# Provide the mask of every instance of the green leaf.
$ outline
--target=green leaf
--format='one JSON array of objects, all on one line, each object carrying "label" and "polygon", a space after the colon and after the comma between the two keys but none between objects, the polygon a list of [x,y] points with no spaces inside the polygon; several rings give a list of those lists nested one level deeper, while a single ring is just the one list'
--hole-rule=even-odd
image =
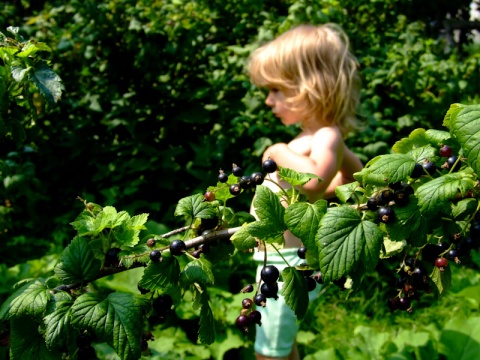
[{"label": "green leaf", "polygon": [[468,360],[478,359],[478,355],[480,352],[480,316],[474,316],[467,318],[464,316],[459,316],[458,313],[444,325],[440,338],[440,344],[442,344],[440,352],[446,356],[445,359]]},{"label": "green leaf", "polygon": [[29,281],[18,289],[9,297],[6,300],[2,305],[0,309],[0,320],[7,320],[13,318],[18,318],[27,315],[31,317],[42,315],[46,308],[48,302],[51,297],[50,291],[47,286],[45,286],[43,279],[40,278]]},{"label": "green leaf", "polygon": [[215,340],[215,323],[212,311],[209,304],[208,300],[208,296],[206,291],[204,291],[201,296],[201,305],[199,327],[199,342],[205,345],[211,345]]},{"label": "green leaf", "polygon": [[426,137],[426,133],[425,129],[417,128],[411,132],[407,138],[403,138],[395,143],[392,147],[392,150],[396,153],[405,154],[415,148],[421,147],[429,144],[429,143]]},{"label": "green leaf", "polygon": [[343,203],[345,203],[350,199],[355,197],[356,191],[360,186],[359,182],[352,182],[352,183],[341,185],[336,187],[335,190],[335,194],[338,199]]},{"label": "green leaf", "polygon": [[256,194],[254,199],[254,203],[255,211],[258,217],[262,222],[267,223],[273,227],[282,232],[286,230],[286,226],[284,220],[285,209],[281,203],[278,197],[274,192],[264,185],[256,186]]},{"label": "green leaf", "polygon": [[74,333],[70,324],[71,320],[70,309],[74,302],[73,298],[67,292],[60,292],[54,294],[52,301],[50,301],[47,307],[46,315],[43,320],[45,324],[45,340],[47,347],[51,349],[55,345],[60,348],[68,343],[68,339],[73,340]]},{"label": "green leaf", "polygon": [[395,213],[395,219],[397,220],[392,223],[386,224],[386,228],[388,232],[390,239],[394,241],[401,241],[409,238],[411,233],[417,231],[421,221],[422,217],[420,214],[419,216],[417,200],[414,196],[410,196],[408,205],[403,207],[395,206],[393,209]]},{"label": "green leaf", "polygon": [[460,105],[452,109],[452,106],[447,113],[449,116],[449,120],[445,122],[448,123],[450,130],[455,138],[459,141],[464,151],[464,154],[467,159],[468,164],[472,167],[476,174],[480,174],[480,105]]},{"label": "green leaf", "polygon": [[442,210],[448,202],[454,200],[456,196],[460,194],[463,195],[469,190],[475,187],[476,182],[471,175],[463,172],[460,172],[447,174],[432,180],[420,186],[417,190],[418,203],[421,213],[428,217],[434,216]]},{"label": "green leaf", "polygon": [[52,105],[59,101],[61,97],[64,87],[61,78],[51,69],[50,69],[45,61],[38,61],[35,66],[35,70],[28,73],[30,81],[34,84],[45,99]]},{"label": "green leaf", "polygon": [[200,194],[189,196],[181,199],[178,203],[176,207],[174,215],[179,216],[183,215],[187,221],[191,221],[195,218],[212,218],[216,216],[215,210],[213,206],[208,202],[204,201],[204,196]]},{"label": "green leaf", "polygon": [[316,179],[321,183],[322,179],[316,175],[311,173],[301,173],[291,169],[287,168],[279,167],[278,174],[279,178],[285,181],[294,187],[300,186],[304,185],[311,180]]},{"label": "green leaf", "polygon": [[95,293],[86,293],[78,297],[71,308],[71,323],[76,327],[82,329],[87,329],[93,331],[100,340],[108,343],[117,353],[122,360],[139,359],[141,355],[141,339],[143,331],[144,314],[150,309],[150,301],[142,296],[126,293],[113,292],[106,297]]},{"label": "green leaf", "polygon": [[435,287],[434,288],[436,293],[438,297],[442,297],[450,289],[451,285],[451,270],[450,266],[445,267],[442,272],[438,267],[434,266],[430,277]]},{"label": "green leaf", "polygon": [[255,247],[257,244],[256,238],[252,236],[245,227],[242,227],[232,235],[230,239],[237,250],[242,251],[247,251]]},{"label": "green leaf", "polygon": [[244,229],[249,235],[253,237],[266,242],[270,244],[275,243],[284,244],[284,239],[283,235],[286,229],[287,228],[279,228],[272,224],[267,222],[261,221],[256,221],[246,225]]},{"label": "green leaf", "polygon": [[98,274],[102,264],[99,260],[95,258],[93,252],[85,238],[77,236],[72,241],[63,251],[54,269],[56,275],[61,279],[64,284],[72,284],[88,282],[95,279]]},{"label": "green leaf", "polygon": [[393,183],[401,181],[407,178],[413,171],[416,161],[412,156],[405,154],[389,154],[378,156],[368,162],[365,167],[360,172],[364,182],[374,185],[384,186]]},{"label": "green leaf", "polygon": [[213,285],[215,280],[212,270],[212,265],[209,261],[204,258],[200,258],[187,263],[180,275],[180,280],[186,284],[190,285],[194,283],[198,283],[204,286]]},{"label": "green leaf", "polygon": [[467,198],[469,199],[464,199],[452,205],[452,214],[457,221],[465,220],[468,216],[470,216],[474,214],[478,206],[478,200],[473,198]]},{"label": "green leaf", "polygon": [[152,290],[163,290],[176,285],[178,281],[180,272],[180,267],[177,259],[173,256],[164,255],[161,262],[152,262],[146,267],[142,277],[139,282],[139,286],[145,289]]},{"label": "green leaf", "polygon": [[385,249],[385,253],[381,252],[380,258],[388,258],[394,255],[399,253],[404,249],[407,244],[405,240],[399,241],[391,241],[390,239],[386,238],[385,237],[383,244],[383,248]]},{"label": "green leaf", "polygon": [[354,271],[360,266],[364,266],[366,269],[373,268],[378,261],[381,245],[383,241],[383,233],[377,225],[369,221],[362,220],[361,213],[348,206],[339,206],[341,207],[331,208],[320,221],[320,226],[317,235],[316,241],[319,248],[320,267],[324,280],[327,282],[341,278],[342,276]]},{"label": "green leaf", "polygon": [[285,302],[294,312],[298,319],[303,319],[306,314],[309,302],[308,291],[305,279],[302,274],[293,267],[286,267],[282,272],[282,276],[284,283],[281,290],[281,294],[285,297]]},{"label": "green leaf", "polygon": [[51,352],[47,347],[46,342],[43,336],[38,331],[40,324],[28,317],[22,317],[18,319],[12,319],[10,322],[10,358],[14,360],[18,359],[23,360],[28,360],[32,359],[39,360],[62,360],[62,352],[53,350]]},{"label": "green leaf", "polygon": [[22,61],[16,60],[12,62],[10,70],[12,76],[15,81],[20,82],[24,79],[27,74],[31,69],[30,67],[26,67],[25,63]]}]

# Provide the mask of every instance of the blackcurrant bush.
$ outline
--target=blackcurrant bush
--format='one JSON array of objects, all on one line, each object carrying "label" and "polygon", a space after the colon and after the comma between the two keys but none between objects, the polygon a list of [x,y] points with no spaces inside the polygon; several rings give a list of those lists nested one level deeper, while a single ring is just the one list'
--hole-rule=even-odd
[{"label": "blackcurrant bush", "polygon": [[261,286],[261,293],[267,298],[271,298],[278,299],[278,284],[276,283],[266,283],[264,282]]},{"label": "blackcurrant bush", "polygon": [[409,197],[405,191],[403,190],[399,190],[394,193],[394,201],[397,206],[402,207],[408,205],[409,201]]},{"label": "blackcurrant bush", "polygon": [[271,159],[268,159],[264,161],[262,165],[263,169],[266,173],[272,173],[276,171],[277,171],[277,165],[275,161]]},{"label": "blackcurrant bush", "polygon": [[307,249],[306,248],[302,246],[303,247],[298,248],[297,253],[298,257],[302,259],[305,259],[306,257],[306,253]]},{"label": "blackcurrant bush", "polygon": [[378,208],[378,204],[376,196],[371,196],[367,201],[366,205],[368,210],[372,211],[376,211]]},{"label": "blackcurrant bush", "polygon": [[455,260],[453,261],[457,262],[459,257],[460,257],[459,253],[457,249],[450,249],[446,255],[449,260]]},{"label": "blackcurrant bush", "polygon": [[260,311],[254,310],[253,311],[252,310],[248,316],[250,321],[250,322],[254,324],[259,324],[257,325],[261,326],[261,313],[259,312]]},{"label": "blackcurrant bush", "polygon": [[156,244],[156,240],[153,238],[149,238],[151,239],[148,239],[146,243],[149,248],[150,246],[150,248],[155,246]]},{"label": "blackcurrant bush", "polygon": [[181,255],[186,251],[186,247],[185,243],[181,240],[174,240],[170,245],[170,251],[172,255],[177,256]]},{"label": "blackcurrant bush", "polygon": [[428,262],[433,263],[438,256],[442,253],[442,248],[436,244],[427,244],[421,249],[422,259]]},{"label": "blackcurrant bush", "polygon": [[423,165],[422,165],[425,170],[426,170],[428,174],[433,175],[436,171],[436,166],[433,162],[429,161],[425,161]]},{"label": "blackcurrant bush", "polygon": [[253,300],[249,298],[246,298],[242,300],[242,307],[245,309],[249,309],[251,308],[253,304]]},{"label": "blackcurrant bush", "polygon": [[218,180],[218,181],[222,183],[226,183],[228,180],[228,176],[224,171],[220,169],[219,171]]},{"label": "blackcurrant bush", "polygon": [[167,294],[161,294],[154,300],[152,306],[155,311],[160,315],[165,315],[169,312],[170,312],[173,305],[173,300],[171,296]]},{"label": "blackcurrant bush", "polygon": [[246,315],[241,315],[237,317],[236,321],[236,325],[241,328],[244,329],[249,326],[250,322],[250,320],[248,316]]},{"label": "blackcurrant bush", "polygon": [[410,176],[411,178],[416,179],[421,177],[424,173],[422,165],[418,163],[416,163],[412,172]]},{"label": "blackcurrant bush", "polygon": [[237,165],[236,164],[232,164],[232,171],[233,175],[237,177],[241,177],[243,174],[243,169]]},{"label": "blackcurrant bush", "polygon": [[152,262],[157,262],[161,261],[161,252],[158,250],[152,250],[150,253],[150,258]]},{"label": "blackcurrant bush", "polygon": [[377,211],[377,218],[380,222],[387,223],[392,223],[395,219],[395,213],[393,209],[391,207],[387,206],[381,206]]},{"label": "blackcurrant bush", "polygon": [[452,149],[451,147],[447,145],[443,145],[439,150],[439,153],[441,157],[447,157],[447,158],[451,156],[452,154]]},{"label": "blackcurrant bush", "polygon": [[310,269],[306,269],[308,270],[301,270],[302,275],[305,277],[309,277],[313,275],[314,270]]},{"label": "blackcurrant bush", "polygon": [[390,189],[383,189],[377,196],[377,204],[380,206],[388,205],[390,202],[390,201],[394,200],[394,192]]},{"label": "blackcurrant bush", "polygon": [[448,158],[446,162],[448,170],[449,169],[453,169],[450,171],[454,172],[458,171],[461,167],[461,163],[459,160],[457,163],[458,156],[452,156]]},{"label": "blackcurrant bush", "polygon": [[478,221],[474,221],[476,222],[472,222],[470,226],[470,238],[474,239],[475,241],[479,241],[480,239],[480,222]]},{"label": "blackcurrant bush", "polygon": [[147,351],[149,347],[148,348],[148,344],[147,340],[143,339],[141,339],[141,350],[142,352],[146,352]]},{"label": "blackcurrant bush", "polygon": [[315,280],[313,277],[306,277],[306,282],[307,288],[309,292],[314,290],[316,287],[317,282]]},{"label": "blackcurrant bush", "polygon": [[204,200],[210,202],[214,201],[215,199],[215,193],[210,191],[206,191],[204,194]]},{"label": "blackcurrant bush", "polygon": [[403,185],[403,182],[401,181],[399,181],[394,183],[390,183],[389,182],[388,187],[391,189],[395,191],[398,190],[402,189]]},{"label": "blackcurrant bush", "polygon": [[258,172],[254,172],[253,174],[252,172],[251,178],[254,185],[261,185],[263,183],[264,179],[264,175],[262,173]]},{"label": "blackcurrant bush", "polygon": [[111,248],[106,253],[104,262],[105,266],[118,266],[119,264],[119,260],[118,255],[121,251],[121,249],[119,248]]},{"label": "blackcurrant bush", "polygon": [[396,279],[396,289],[403,289],[407,281],[407,278],[405,277],[399,277],[397,278]]},{"label": "blackcurrant bush", "polygon": [[334,284],[342,290],[342,291],[346,289],[345,287],[345,283],[347,279],[345,278],[347,277],[343,276],[340,278],[332,281],[333,283]]},{"label": "blackcurrant bush", "polygon": [[273,265],[267,265],[262,268],[261,273],[261,279],[266,283],[275,283],[278,279],[280,274],[278,268]]},{"label": "blackcurrant bush", "polygon": [[240,194],[241,192],[241,186],[238,184],[232,184],[229,189],[229,191],[231,195],[236,196]]},{"label": "blackcurrant bush", "polygon": [[263,293],[259,293],[254,297],[254,301],[257,306],[261,306],[264,307],[266,303],[267,299],[267,298]]}]

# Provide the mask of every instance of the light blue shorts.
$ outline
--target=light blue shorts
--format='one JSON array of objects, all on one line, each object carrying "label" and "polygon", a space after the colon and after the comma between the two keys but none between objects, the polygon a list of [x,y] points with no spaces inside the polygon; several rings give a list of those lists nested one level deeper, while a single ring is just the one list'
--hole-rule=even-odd
[{"label": "light blue shorts", "polygon": [[[294,313],[289,306],[285,304],[284,297],[279,293],[284,282],[278,282],[279,290],[278,299],[268,298],[265,307],[257,306],[256,308],[261,314],[261,326],[256,325],[256,336],[254,348],[256,353],[266,356],[273,357],[286,357],[291,353],[299,327],[299,324]],[[306,261],[298,257],[297,252],[297,248],[280,249],[282,256],[286,259],[290,266],[299,266]],[[279,269],[280,273],[287,266],[278,253],[269,251],[267,254],[267,265],[274,265]],[[254,254],[254,260],[258,263],[257,272],[257,282],[260,278],[260,273],[264,263],[264,251],[256,251]],[[316,298],[322,286],[317,284],[315,289],[309,293],[309,298],[310,302]]]}]

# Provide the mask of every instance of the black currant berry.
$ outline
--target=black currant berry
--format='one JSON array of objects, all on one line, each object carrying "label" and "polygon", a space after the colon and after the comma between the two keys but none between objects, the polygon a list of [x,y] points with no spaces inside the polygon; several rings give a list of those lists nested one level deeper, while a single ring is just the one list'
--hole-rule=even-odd
[{"label": "black currant berry", "polygon": [[244,329],[249,326],[250,322],[250,320],[248,316],[246,315],[241,315],[237,317],[236,321],[236,325],[240,328]]},{"label": "black currant berry", "polygon": [[306,277],[306,282],[307,288],[309,292],[314,290],[316,287],[317,282],[316,281],[313,277]]},{"label": "black currant berry", "polygon": [[383,189],[377,196],[377,204],[380,206],[388,205],[390,202],[390,201],[394,200],[394,192],[390,189]]},{"label": "black currant berry", "polygon": [[424,173],[422,165],[418,163],[416,163],[412,172],[410,176],[411,178],[416,179],[421,177]]},{"label": "black currant berry", "polygon": [[275,161],[271,159],[266,159],[268,160],[264,161],[262,166],[264,171],[267,173],[274,173],[276,170],[277,172],[277,165]]},{"label": "black currant berry", "polygon": [[423,167],[427,172],[427,173],[431,175],[435,174],[436,170],[437,169],[435,164],[433,162],[429,161],[425,161],[423,165]]},{"label": "black currant berry", "polygon": [[452,155],[452,151],[451,147],[447,145],[443,145],[439,150],[439,155],[442,157],[447,157],[447,158],[451,156]]},{"label": "black currant berry", "polygon": [[92,360],[97,359],[97,357],[96,352],[93,346],[87,346],[89,347],[80,348],[78,349],[77,354],[77,359],[80,360]]},{"label": "black currant berry", "polygon": [[177,256],[181,255],[186,251],[186,247],[185,243],[181,240],[174,240],[170,245],[170,251],[172,255]]},{"label": "black currant berry", "polygon": [[246,285],[243,289],[242,287],[241,293],[248,293],[253,292],[254,288],[252,284],[250,284]]},{"label": "black currant berry", "polygon": [[251,308],[253,304],[253,300],[249,298],[246,298],[242,300],[242,305],[243,309],[249,309]]},{"label": "black currant berry", "polygon": [[470,226],[470,237],[476,241],[479,241],[480,239],[480,222],[478,221],[474,221],[476,222],[472,222]]},{"label": "black currant berry", "polygon": [[251,176],[252,181],[254,185],[261,185],[263,183],[264,179],[264,175],[262,173],[258,172],[254,172]]},{"label": "black currant berry", "polygon": [[198,250],[194,250],[191,254],[194,258],[199,259],[202,252]]},{"label": "black currant berry", "polygon": [[106,253],[104,262],[105,266],[118,266],[119,264],[119,260],[118,255],[121,251],[121,249],[119,248],[111,248]]},{"label": "black currant berry", "polygon": [[399,190],[394,193],[394,200],[396,205],[400,207],[404,207],[404,206],[408,205],[409,201],[409,197],[405,191],[403,190]]},{"label": "black currant berry", "polygon": [[259,293],[254,297],[254,301],[257,306],[261,306],[264,307],[266,303],[267,299],[267,298],[263,293]]},{"label": "black currant berry", "polygon": [[147,351],[149,347],[148,348],[148,344],[147,340],[143,339],[141,339],[141,350],[142,352],[146,352]]},{"label": "black currant berry", "polygon": [[228,176],[224,171],[220,169],[219,171],[218,180],[218,181],[222,183],[226,183],[228,180]]},{"label": "black currant berry", "polygon": [[411,306],[411,300],[406,297],[402,297],[404,298],[400,298],[399,301],[398,308],[401,310],[409,310]]},{"label": "black currant berry", "polygon": [[394,211],[391,207],[387,206],[381,206],[377,211],[377,218],[380,222],[387,223],[392,223],[395,219],[395,215]]},{"label": "black currant berry", "polygon": [[238,184],[232,184],[229,189],[229,191],[231,195],[236,196],[240,194],[241,192],[241,186]]},{"label": "black currant berry", "polygon": [[157,315],[165,315],[169,312],[170,312],[173,305],[173,300],[170,295],[166,294],[161,294],[154,300],[152,306],[154,310],[159,314]]},{"label": "black currant berry", "polygon": [[248,316],[250,321],[250,322],[254,324],[259,324],[257,325],[261,326],[261,314],[259,311],[255,310],[253,312],[252,310]]},{"label": "black currant berry", "polygon": [[391,313],[392,313],[396,310],[399,309],[399,298],[395,297],[396,298],[389,298],[387,301],[387,305]]},{"label": "black currant berry", "polygon": [[368,210],[372,211],[376,211],[378,208],[378,204],[376,196],[371,196],[367,201],[366,205]]},{"label": "black currant berry", "polygon": [[241,188],[245,190],[249,189],[253,187],[253,182],[251,177],[249,176],[244,175],[243,177],[242,175],[239,181],[239,184]]},{"label": "black currant berry", "polygon": [[405,277],[397,277],[395,283],[396,289],[403,289],[407,281],[407,278]]},{"label": "black currant berry", "polygon": [[280,274],[278,268],[273,265],[267,265],[262,268],[261,273],[261,279],[266,283],[275,283],[278,279]]},{"label": "black currant berry", "polygon": [[426,244],[422,249],[422,259],[430,263],[433,263],[438,256],[439,256],[442,251],[442,248],[436,244]]},{"label": "black currant berry", "polygon": [[204,200],[210,202],[214,201],[215,199],[215,193],[210,191],[206,191],[204,194]]},{"label": "black currant berry", "polygon": [[458,156],[452,156],[448,158],[446,162],[448,170],[449,169],[453,169],[450,171],[454,172],[458,171],[461,167],[461,163],[459,160],[457,163]]},{"label": "black currant berry", "polygon": [[268,283],[264,282],[261,286],[261,293],[267,298],[271,298],[278,299],[278,284],[276,283]]},{"label": "black currant berry", "polygon": [[236,164],[232,164],[232,171],[233,175],[237,177],[241,177],[243,174],[243,169],[237,165]]},{"label": "black currant berry", "polygon": [[158,250],[152,250],[150,253],[150,258],[152,262],[157,262],[161,261],[161,252]]},{"label": "black currant berry", "polygon": [[304,247],[300,247],[299,249],[298,247],[297,253],[298,257],[302,259],[305,259],[306,257],[306,253],[307,249]]}]

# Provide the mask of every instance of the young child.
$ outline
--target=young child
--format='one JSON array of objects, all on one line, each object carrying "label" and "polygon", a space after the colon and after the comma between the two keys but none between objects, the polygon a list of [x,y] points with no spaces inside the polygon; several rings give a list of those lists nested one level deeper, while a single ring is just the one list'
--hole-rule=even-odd
[{"label": "young child", "polygon": [[[304,186],[303,191],[309,202],[334,197],[336,186],[354,181],[353,174],[362,169],[362,163],[344,143],[345,136],[357,127],[356,111],[359,99],[360,82],[357,71],[358,63],[350,51],[348,37],[340,27],[334,24],[325,24],[320,26],[302,25],[291,29],[252,53],[249,64],[249,72],[252,83],[269,91],[266,103],[285,126],[299,124],[301,131],[290,143],[278,143],[268,147],[263,156],[263,160],[272,159],[280,166],[302,172],[315,174],[321,178],[321,182],[311,180]],[[256,327],[255,353],[258,359],[300,359],[295,342],[298,326],[295,315],[280,296],[278,300],[268,299],[267,305],[258,309],[262,314],[262,325]],[[282,255],[292,267],[299,265],[304,261],[297,256],[297,250],[302,244],[300,240],[287,231],[284,235],[285,243]],[[267,262],[278,267],[281,272],[286,264],[276,252],[269,252]],[[258,274],[263,266],[263,251],[257,251],[253,257],[258,263]],[[277,185],[265,180],[263,184],[275,192],[279,191]],[[279,182],[277,173],[272,173],[272,180]],[[252,215],[256,213],[252,205]]]}]

